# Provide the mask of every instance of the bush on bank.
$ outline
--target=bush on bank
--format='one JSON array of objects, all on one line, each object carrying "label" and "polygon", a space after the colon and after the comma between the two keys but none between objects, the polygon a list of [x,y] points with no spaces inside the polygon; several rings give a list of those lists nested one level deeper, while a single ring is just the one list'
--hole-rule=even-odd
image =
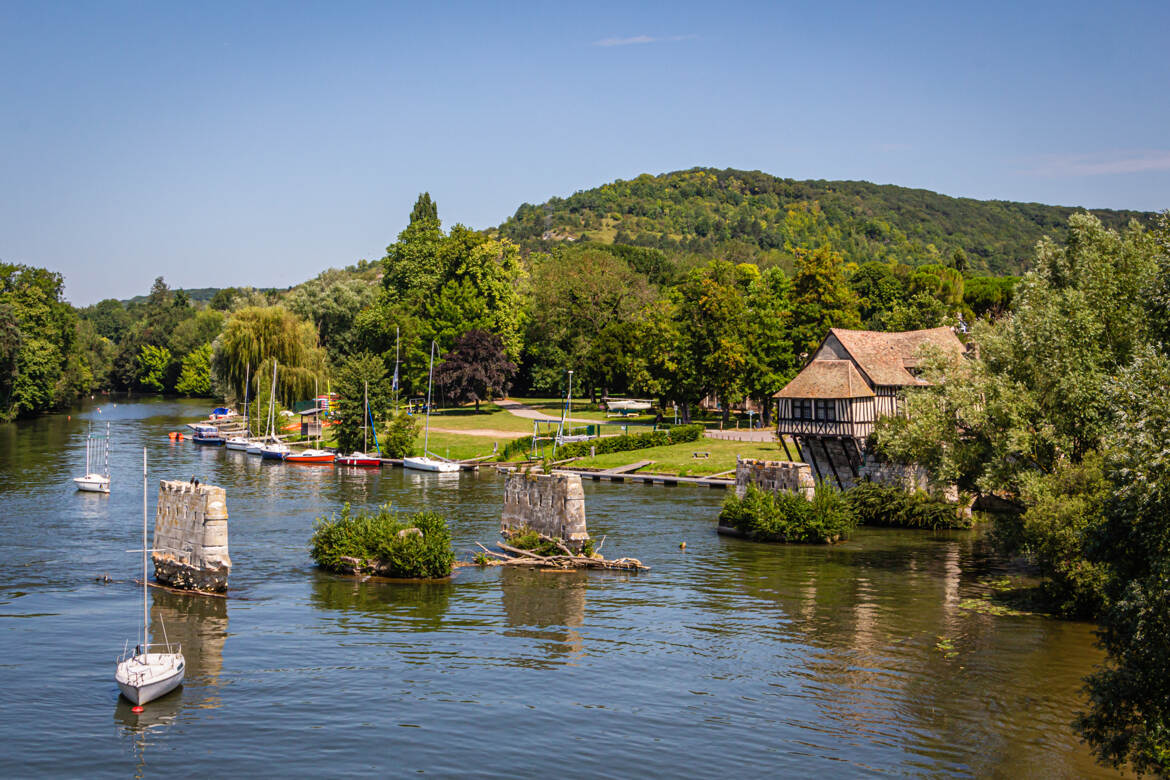
[{"label": "bush on bank", "polygon": [[833,543],[846,539],[857,525],[856,518],[842,493],[823,482],[818,482],[811,501],[795,493],[782,492],[775,494],[749,486],[742,500],[733,494],[726,499],[719,518],[721,524],[736,529],[747,538],[757,541],[807,543]]},{"label": "bush on bank", "polygon": [[963,511],[965,507],[930,495],[922,491],[908,491],[896,486],[888,486],[864,481],[846,492],[845,497],[860,525],[927,529],[970,528],[973,520]]},{"label": "bush on bank", "polygon": [[[588,456],[592,449],[598,455],[697,441],[703,434],[704,426],[696,424],[679,426],[642,433],[620,435],[567,443],[556,449],[556,459],[564,459]],[[532,437],[528,436],[508,442],[501,455],[505,460],[515,455],[530,452],[532,447]]]},{"label": "bush on bank", "polygon": [[[454,561],[450,532],[444,517],[434,512],[421,512],[403,518],[388,505],[380,507],[376,513],[361,512],[353,515],[347,502],[339,516],[317,518],[310,544],[310,554],[317,565],[334,572],[353,573],[358,567],[389,578],[441,578],[451,575]],[[362,566],[355,567],[353,560],[361,562]]]}]

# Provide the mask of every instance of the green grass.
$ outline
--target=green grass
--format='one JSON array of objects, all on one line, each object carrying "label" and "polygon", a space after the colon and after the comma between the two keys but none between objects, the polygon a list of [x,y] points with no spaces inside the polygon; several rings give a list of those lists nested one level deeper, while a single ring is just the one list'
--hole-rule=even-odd
[{"label": "green grass", "polygon": [[443,409],[437,409],[431,413],[431,426],[461,430],[490,429],[532,434],[532,421],[512,414],[491,403],[482,403],[480,412],[476,412],[473,406]]},{"label": "green grass", "polygon": [[[702,439],[692,442],[603,455],[571,462],[571,467],[607,469],[630,464],[643,460],[653,460],[653,464],[640,470],[645,473],[658,473],[682,476],[702,476],[735,470],[736,457],[775,460],[789,460],[778,443],[742,442],[708,439]],[[709,458],[693,458],[693,452],[709,452]]]},{"label": "green grass", "polygon": [[[432,429],[429,439],[429,450],[435,454],[457,460],[464,460],[489,455],[493,452],[494,440],[488,437],[437,432]],[[416,441],[416,454],[422,454],[424,434],[420,431]],[[499,445],[501,450],[508,440],[500,440]]]}]

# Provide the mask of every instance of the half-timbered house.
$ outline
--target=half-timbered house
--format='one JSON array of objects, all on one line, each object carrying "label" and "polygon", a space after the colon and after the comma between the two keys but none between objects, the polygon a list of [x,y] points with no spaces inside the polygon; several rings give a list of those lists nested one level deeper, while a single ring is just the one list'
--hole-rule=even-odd
[{"label": "half-timbered house", "polygon": [[964,346],[951,328],[941,328],[891,333],[837,329],[831,329],[800,373],[773,397],[777,404],[777,435],[795,439],[803,459],[812,463],[821,478],[829,478],[823,471],[840,473],[844,469],[855,478],[864,458],[864,444],[879,416],[896,414],[900,411],[902,394],[906,388],[929,384],[918,376],[919,363],[928,347],[958,358],[964,353]]}]

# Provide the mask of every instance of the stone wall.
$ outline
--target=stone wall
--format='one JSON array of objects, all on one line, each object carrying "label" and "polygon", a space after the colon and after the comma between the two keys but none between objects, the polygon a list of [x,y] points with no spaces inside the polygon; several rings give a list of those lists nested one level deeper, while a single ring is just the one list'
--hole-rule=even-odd
[{"label": "stone wall", "polygon": [[867,455],[859,471],[859,480],[889,486],[899,487],[910,492],[922,491],[952,502],[959,502],[959,492],[956,484],[939,485],[932,483],[925,467],[915,464],[901,464],[889,462],[879,462],[871,455]]},{"label": "stone wall", "polygon": [[527,527],[547,536],[564,540],[572,547],[580,548],[588,538],[582,483],[579,475],[562,473],[540,474],[513,472],[505,476],[504,503],[501,519],[501,531],[517,530]]},{"label": "stone wall", "polygon": [[737,497],[743,498],[749,485],[753,485],[764,492],[777,493],[782,491],[797,493],[811,500],[815,489],[815,482],[811,468],[806,462],[772,461],[749,459],[740,459],[736,466],[736,481],[735,490]]},{"label": "stone wall", "polygon": [[217,591],[225,591],[231,566],[228,550],[228,517],[225,491],[219,487],[179,481],[161,480],[158,497],[152,556],[156,580],[178,588]]}]

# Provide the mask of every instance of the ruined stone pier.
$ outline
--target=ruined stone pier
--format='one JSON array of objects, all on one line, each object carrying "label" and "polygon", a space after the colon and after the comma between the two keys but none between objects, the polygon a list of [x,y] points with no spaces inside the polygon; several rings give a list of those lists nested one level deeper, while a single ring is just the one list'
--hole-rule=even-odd
[{"label": "ruined stone pier", "polygon": [[770,493],[788,492],[797,494],[811,500],[816,486],[811,467],[807,463],[786,461],[776,461],[749,459],[742,459],[737,462],[735,482],[735,491],[738,498],[743,498],[749,486],[753,486],[762,491]]},{"label": "ruined stone pier", "polygon": [[152,554],[157,581],[177,588],[210,591],[226,591],[231,564],[228,548],[228,516],[225,491],[221,487],[178,481],[161,480],[159,489]]},{"label": "ruined stone pier", "polygon": [[501,520],[501,531],[516,531],[529,528],[547,536],[564,540],[572,548],[579,549],[589,538],[586,521],[583,490],[580,475],[565,473],[539,474],[512,472],[505,477],[504,504]]}]

